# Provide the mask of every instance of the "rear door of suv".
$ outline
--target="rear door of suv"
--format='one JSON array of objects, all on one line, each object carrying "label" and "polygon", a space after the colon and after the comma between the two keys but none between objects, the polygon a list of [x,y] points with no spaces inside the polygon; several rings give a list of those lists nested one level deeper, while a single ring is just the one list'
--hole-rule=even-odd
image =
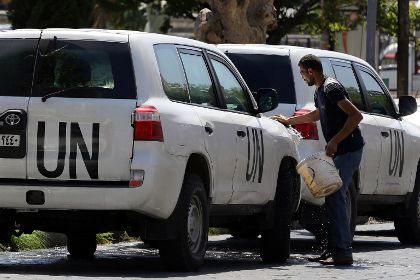
[{"label": "rear door of suv", "polygon": [[331,60],[333,70],[338,81],[343,84],[349,94],[351,101],[363,114],[363,119],[359,126],[365,141],[361,166],[361,175],[363,179],[361,182],[362,187],[360,191],[364,194],[371,194],[375,192],[378,184],[378,174],[381,158],[382,147],[381,144],[381,138],[379,126],[377,119],[370,113],[366,103],[364,94],[361,86],[357,78],[356,73],[350,61],[340,60]]},{"label": "rear door of suv", "polygon": [[212,166],[212,176],[213,180],[212,197],[212,203],[217,204],[225,204],[229,202],[231,198],[233,190],[232,183],[236,160],[235,156],[236,150],[236,132],[229,112],[221,109],[221,100],[218,94],[214,78],[211,74],[210,68],[204,52],[200,49],[183,47],[179,47],[178,52],[184,69],[187,82],[190,101],[192,105],[191,109],[195,111],[201,123],[205,146],[207,152]]},{"label": "rear door of suv", "polygon": [[31,87],[36,51],[40,35],[40,31],[34,30],[26,30],[24,31],[15,31],[12,33],[5,32],[0,35],[0,94],[1,98],[0,105],[0,178],[26,178],[27,142],[27,111]]},{"label": "rear door of suv", "polygon": [[27,166],[29,179],[73,180],[88,181],[92,180],[111,181],[128,181],[130,176],[130,160],[132,156],[133,132],[131,125],[131,116],[136,106],[136,94],[128,41],[128,36],[112,35],[104,41],[93,40],[88,32],[61,33],[56,30],[45,30],[40,41],[33,90],[28,109],[29,120],[28,131],[28,159]]},{"label": "rear door of suv", "polygon": [[229,134],[235,136],[236,140],[235,151],[235,156],[236,160],[233,181],[233,194],[231,203],[236,204],[258,204],[267,201],[269,194],[272,189],[268,186],[273,186],[277,177],[277,172],[276,168],[280,159],[274,156],[277,152],[274,148],[274,141],[267,131],[267,127],[271,127],[269,123],[271,121],[256,115],[252,100],[245,86],[228,63],[220,57],[215,55],[208,55],[217,81],[220,94],[222,100],[226,111],[231,120],[231,127]]},{"label": "rear door of suv", "polygon": [[411,160],[410,151],[409,147],[411,142],[410,136],[404,128],[402,119],[397,115],[395,105],[380,78],[371,70],[363,65],[357,64],[356,66],[357,72],[366,96],[367,104],[372,115],[377,120],[381,146],[381,158],[378,171],[378,185],[376,191],[377,194],[393,195],[399,195],[404,194],[408,191],[411,169],[406,167],[415,165]]}]

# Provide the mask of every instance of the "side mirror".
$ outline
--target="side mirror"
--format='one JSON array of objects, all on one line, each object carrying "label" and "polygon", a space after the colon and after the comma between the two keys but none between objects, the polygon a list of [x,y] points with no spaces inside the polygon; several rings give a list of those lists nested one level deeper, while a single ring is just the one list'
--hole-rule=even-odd
[{"label": "side mirror", "polygon": [[400,116],[406,116],[412,114],[417,111],[417,104],[416,99],[412,96],[400,96],[399,99],[399,105],[398,103],[399,108]]},{"label": "side mirror", "polygon": [[256,99],[258,107],[258,113],[262,113],[273,110],[278,107],[278,96],[276,90],[269,88],[261,88],[257,90]]}]

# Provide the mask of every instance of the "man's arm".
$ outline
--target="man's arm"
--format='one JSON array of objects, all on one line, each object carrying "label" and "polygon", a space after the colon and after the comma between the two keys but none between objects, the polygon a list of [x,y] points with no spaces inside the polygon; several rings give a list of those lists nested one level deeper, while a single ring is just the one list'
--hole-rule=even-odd
[{"label": "man's arm", "polygon": [[346,138],[356,128],[363,118],[362,114],[360,112],[349,100],[345,98],[337,102],[337,104],[348,116],[347,120],[342,128],[327,144],[326,149],[326,156],[332,156],[336,153],[338,144]]},{"label": "man's arm", "polygon": [[281,123],[288,125],[307,123],[318,121],[320,118],[319,110],[315,108],[315,110],[303,115],[291,117],[288,118],[281,115],[275,115],[271,117],[271,118],[280,122]]}]

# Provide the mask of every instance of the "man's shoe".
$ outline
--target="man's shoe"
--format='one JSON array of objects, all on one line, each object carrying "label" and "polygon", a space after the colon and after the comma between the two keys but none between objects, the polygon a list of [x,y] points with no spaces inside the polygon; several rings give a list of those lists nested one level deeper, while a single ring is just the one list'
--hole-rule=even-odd
[{"label": "man's shoe", "polygon": [[350,256],[343,256],[339,257],[330,257],[324,260],[321,260],[318,262],[324,265],[333,265],[338,266],[343,265],[352,265],[353,263],[353,258]]},{"label": "man's shoe", "polygon": [[308,257],[307,260],[311,262],[318,262],[322,260],[325,260],[331,257],[332,255],[330,251],[328,250],[326,250],[322,252],[320,256],[314,257]]}]

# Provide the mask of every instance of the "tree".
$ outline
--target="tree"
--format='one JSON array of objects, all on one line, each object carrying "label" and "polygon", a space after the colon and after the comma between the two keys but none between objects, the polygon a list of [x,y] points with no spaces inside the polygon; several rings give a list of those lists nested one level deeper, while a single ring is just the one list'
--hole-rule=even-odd
[{"label": "tree", "polygon": [[[291,32],[301,32],[307,34],[316,34],[327,33],[330,43],[330,49],[334,48],[334,33],[348,29],[348,23],[343,15],[346,12],[336,8],[356,2],[366,2],[361,0],[233,0],[142,0],[68,0],[63,2],[48,0],[11,0],[9,14],[13,28],[86,27],[143,30],[147,17],[146,7],[151,8],[160,14],[171,16],[195,19],[197,14],[196,29],[197,39],[208,42],[217,43],[261,43],[278,44],[283,36]],[[168,19],[160,30],[164,32],[170,27]],[[321,2],[325,2],[322,7]]]},{"label": "tree", "polygon": [[38,28],[57,27],[78,28],[90,26],[91,18],[91,13],[93,6],[93,1],[89,0],[69,0],[65,1],[45,0],[13,0],[9,2],[8,10],[8,16],[14,29],[21,28]]},{"label": "tree", "polygon": [[[344,0],[273,0],[256,1],[248,0],[207,0],[206,2],[210,9],[205,9],[201,10],[196,22],[196,35],[197,39],[208,42],[217,43],[225,42],[230,43],[261,43],[278,44],[283,36],[291,32],[304,32],[307,34],[320,34],[324,32],[328,35],[330,48],[333,49],[335,44],[334,39],[334,33],[349,29],[349,22],[345,15],[347,6],[352,5],[356,2],[357,6],[363,8],[364,1]],[[180,3],[185,3],[191,0],[185,0],[183,1],[176,1],[178,8],[183,7]],[[190,16],[189,12],[183,15]],[[183,14],[177,10],[178,15]],[[198,8],[195,5],[193,10]],[[268,39],[266,34],[268,30]]]},{"label": "tree", "polygon": [[12,29],[23,28],[49,28],[53,27],[74,28],[86,28],[90,27],[101,28],[133,29],[135,30],[142,29],[146,22],[144,14],[145,10],[140,8],[142,3],[146,1],[132,0],[69,0],[65,1],[43,0],[11,0],[8,9],[8,17],[12,24]]},{"label": "tree", "polygon": [[125,0],[121,1],[113,0],[95,0],[94,9],[93,7],[92,17],[94,20],[91,27],[96,28],[111,28],[118,29],[141,30],[143,29],[146,23],[145,10],[145,6],[141,4],[146,1],[132,0]]},{"label": "tree", "polygon": [[335,50],[335,34],[339,32],[345,32],[350,30],[366,19],[362,16],[366,13],[367,4],[366,1],[360,0],[326,0],[322,1],[316,1],[320,4],[314,4],[309,14],[310,18],[297,26],[297,30],[301,32],[305,32],[308,34],[321,34],[326,37],[323,43],[325,44],[324,48],[331,50]]},{"label": "tree", "polygon": [[[377,29],[383,34],[394,37],[398,36],[397,35],[398,21],[398,4],[397,0],[379,0],[378,3]],[[409,10],[409,24],[410,36],[413,36],[415,31],[420,31],[420,9],[414,5],[410,5]]]},{"label": "tree", "polygon": [[266,31],[274,28],[276,24],[275,11],[273,0],[206,0],[212,10],[206,8],[201,10],[196,20],[195,31],[196,39],[212,43],[222,43],[226,42],[235,43],[265,43],[266,39]]},{"label": "tree", "polygon": [[277,16],[278,20],[277,28],[268,33],[269,36],[266,43],[273,44],[278,44],[283,37],[291,32],[301,25],[305,24],[307,22],[310,27],[311,25],[310,23],[318,22],[317,19],[320,16],[317,12],[320,8],[319,0],[311,0],[307,1],[299,0],[275,0],[274,3],[277,12]]}]

